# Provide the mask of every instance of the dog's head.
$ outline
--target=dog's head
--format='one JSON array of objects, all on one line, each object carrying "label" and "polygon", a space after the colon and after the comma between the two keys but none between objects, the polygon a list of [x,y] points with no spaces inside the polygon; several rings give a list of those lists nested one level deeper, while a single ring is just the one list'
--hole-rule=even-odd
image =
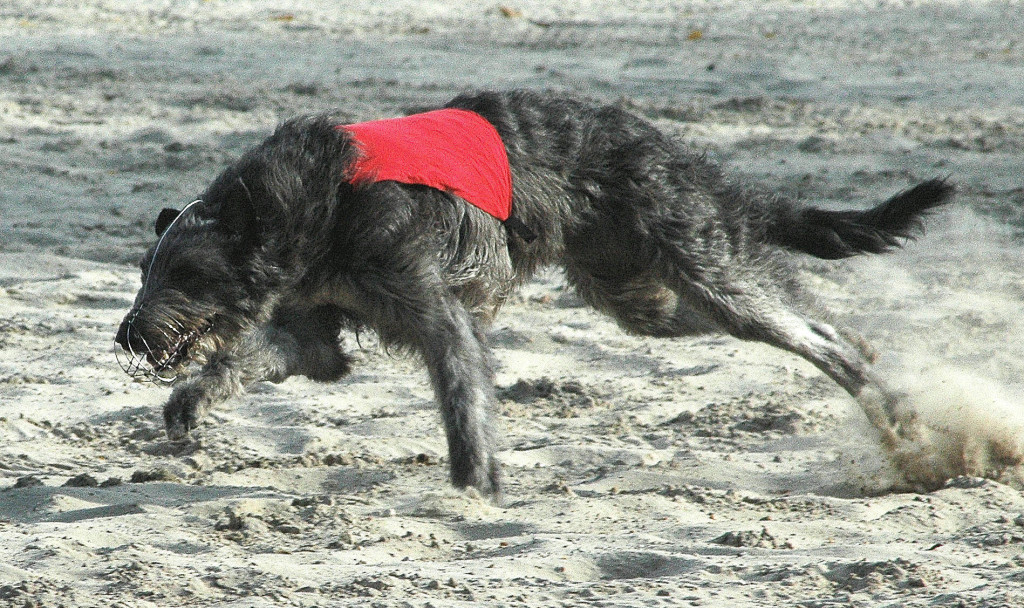
[{"label": "dog's head", "polygon": [[130,375],[172,380],[178,369],[191,361],[203,359],[210,351],[228,349],[245,331],[268,320],[281,294],[296,286],[333,241],[330,233],[338,197],[352,190],[345,180],[346,168],[355,154],[347,137],[336,128],[337,118],[326,115],[299,118],[282,124],[275,133],[223,172],[198,200],[181,210],[165,209],[158,216],[155,227],[158,239],[141,260],[142,286],[130,311],[121,324],[115,340],[130,359],[123,367]]},{"label": "dog's head", "polygon": [[231,345],[246,329],[267,317],[278,268],[260,255],[259,219],[253,212],[250,192],[241,177],[228,170],[201,198],[181,210],[163,209],[155,223],[157,241],[141,258],[142,284],[131,309],[122,321],[115,339],[129,360],[121,365],[130,375],[172,381],[180,368],[194,360],[202,361],[206,353]]}]

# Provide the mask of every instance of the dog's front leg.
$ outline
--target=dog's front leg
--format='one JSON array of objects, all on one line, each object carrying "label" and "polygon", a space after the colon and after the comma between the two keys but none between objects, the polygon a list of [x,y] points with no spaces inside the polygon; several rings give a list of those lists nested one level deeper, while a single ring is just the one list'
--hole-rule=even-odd
[{"label": "dog's front leg", "polygon": [[[175,386],[170,398],[164,408],[164,417],[168,437],[173,440],[183,439],[213,407],[243,392],[246,387],[261,381],[280,382],[293,374],[305,374],[316,379],[335,379],[346,373],[348,360],[337,348],[336,337],[331,350],[326,342],[305,340],[288,325],[273,323],[269,326],[251,331],[230,349],[212,354],[199,373]],[[318,355],[322,351],[332,351],[332,356]]]},{"label": "dog's front leg", "polygon": [[475,487],[483,494],[497,497],[500,493],[500,467],[494,455],[493,421],[494,395],[486,347],[476,336],[470,315],[461,304],[450,298],[447,304],[431,322],[430,331],[422,332],[421,339],[423,356],[440,405],[448,441],[451,482],[457,487]]},{"label": "dog's front leg", "polygon": [[228,353],[216,353],[197,375],[176,384],[163,410],[166,431],[169,439],[177,441],[186,438],[189,431],[195,428],[203,417],[216,405],[224,402],[243,391],[244,386],[236,358]]},{"label": "dog's front leg", "polygon": [[495,457],[492,415],[495,399],[486,347],[476,331],[471,316],[462,304],[441,285],[431,285],[429,280],[412,280],[401,274],[378,273],[362,283],[362,293],[369,297],[363,308],[371,325],[386,342],[412,347],[420,353],[427,368],[441,410],[449,450],[451,483],[458,488],[473,487],[485,495],[497,497],[500,492],[500,467]]}]

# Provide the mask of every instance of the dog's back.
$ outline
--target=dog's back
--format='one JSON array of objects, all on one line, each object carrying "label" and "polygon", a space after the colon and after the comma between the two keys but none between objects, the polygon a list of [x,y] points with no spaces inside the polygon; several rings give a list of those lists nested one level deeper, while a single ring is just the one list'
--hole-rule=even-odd
[{"label": "dog's back", "polygon": [[735,246],[756,249],[764,245],[779,246],[827,259],[888,251],[914,235],[924,214],[947,201],[954,188],[942,180],[928,180],[868,210],[831,211],[809,206],[787,198],[751,189],[726,178],[717,165],[702,154],[690,150],[637,115],[613,105],[593,105],[571,97],[521,90],[460,95],[446,105],[478,112],[494,125],[505,143],[513,173],[516,213],[541,234],[541,242],[556,248],[564,236],[557,229],[564,225],[584,224],[588,214],[624,213],[642,220],[645,211],[657,216],[676,216],[681,229],[721,232]]}]

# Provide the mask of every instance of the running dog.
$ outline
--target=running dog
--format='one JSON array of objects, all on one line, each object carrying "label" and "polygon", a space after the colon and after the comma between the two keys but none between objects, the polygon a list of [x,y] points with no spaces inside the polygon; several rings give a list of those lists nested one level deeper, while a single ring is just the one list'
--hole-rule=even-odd
[{"label": "running dog", "polygon": [[336,381],[349,371],[352,358],[340,349],[340,332],[345,327],[370,328],[388,345],[420,354],[429,373],[447,432],[451,483],[493,496],[500,491],[501,471],[495,456],[493,375],[483,330],[507,297],[542,266],[559,265],[580,297],[634,334],[669,338],[719,332],[772,345],[806,358],[858,400],[877,427],[892,429],[884,441],[896,442],[911,417],[871,373],[872,351],[851,332],[834,328],[796,284],[788,259],[793,252],[829,259],[890,251],[918,233],[924,215],[947,202],[954,189],[944,180],[925,181],[868,210],[827,211],[727,179],[716,165],[627,110],[547,93],[514,91],[463,94],[436,111],[402,118],[349,125],[331,112],[292,119],[222,172],[198,199],[181,211],[165,208],[156,222],[157,243],[142,257],[142,286],[115,339],[129,359],[121,365],[131,374],[171,381],[191,362],[203,364],[200,371],[176,384],[163,412],[170,439],[184,439],[210,409],[261,380],[277,382],[297,373],[319,381]]}]

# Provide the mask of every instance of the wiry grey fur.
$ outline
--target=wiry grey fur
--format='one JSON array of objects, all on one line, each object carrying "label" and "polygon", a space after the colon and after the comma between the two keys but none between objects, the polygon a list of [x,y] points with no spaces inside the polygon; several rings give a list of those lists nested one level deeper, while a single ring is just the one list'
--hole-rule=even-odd
[{"label": "wiry grey fur", "polygon": [[[176,385],[164,411],[169,437],[183,439],[212,406],[240,393],[247,384],[299,374],[321,381],[337,380],[349,370],[350,357],[339,349],[339,333],[344,326],[371,327],[385,343],[421,354],[435,389],[447,433],[453,484],[494,494],[500,491],[500,470],[494,456],[492,374],[482,329],[508,295],[542,266],[559,264],[580,296],[634,334],[671,337],[717,332],[770,344],[805,357],[864,404],[868,415],[896,426],[895,402],[871,375],[868,348],[812,315],[785,261],[787,250],[828,258],[887,251],[913,235],[923,214],[948,200],[953,188],[940,180],[924,182],[867,211],[826,211],[729,182],[711,162],[625,110],[546,94],[518,91],[461,95],[447,105],[476,111],[495,126],[506,145],[513,178],[513,213],[538,235],[529,243],[507,231],[500,222],[451,195],[429,188],[384,181],[355,187],[346,180],[357,152],[336,116],[327,114],[294,118],[224,171],[195,205],[170,227],[158,252],[149,251],[142,264],[146,286],[119,329],[117,343],[163,376],[195,360],[206,362],[197,375]],[[161,235],[177,213],[164,211],[156,228]]]}]

